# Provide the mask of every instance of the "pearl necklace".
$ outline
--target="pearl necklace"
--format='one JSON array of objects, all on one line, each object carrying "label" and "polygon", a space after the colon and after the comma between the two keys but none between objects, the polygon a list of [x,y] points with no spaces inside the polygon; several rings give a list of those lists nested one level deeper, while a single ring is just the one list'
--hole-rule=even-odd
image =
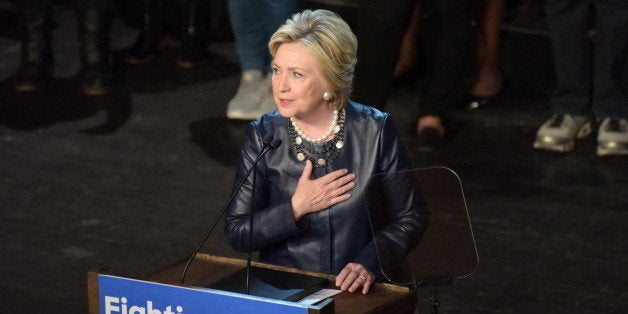
[{"label": "pearl necklace", "polygon": [[[288,123],[288,129],[296,155],[297,160],[302,161],[308,160],[312,161],[314,167],[323,167],[331,165],[339,154],[340,150],[345,146],[344,137],[345,109],[344,109],[337,113],[333,123],[332,124],[331,133],[327,136],[331,138],[326,142],[324,137],[317,139],[311,139],[306,142],[298,132],[294,123]],[[312,140],[321,140],[321,143],[316,143]]]},{"label": "pearl necklace", "polygon": [[337,133],[340,129],[337,122],[338,120],[338,114],[339,114],[338,110],[334,110],[334,114],[332,122],[330,126],[326,132],[323,136],[316,138],[312,138],[305,134],[298,126],[296,122],[293,117],[290,117],[290,122],[293,127],[299,136],[300,138],[312,143],[322,143],[330,137],[334,132]]}]

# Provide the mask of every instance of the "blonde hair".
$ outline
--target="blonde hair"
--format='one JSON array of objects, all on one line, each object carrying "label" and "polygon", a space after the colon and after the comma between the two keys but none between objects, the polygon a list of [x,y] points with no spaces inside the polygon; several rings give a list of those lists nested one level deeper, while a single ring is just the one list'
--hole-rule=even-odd
[{"label": "blonde hair", "polygon": [[268,45],[273,58],[280,46],[285,43],[300,42],[312,53],[325,80],[326,88],[331,88],[332,97],[330,101],[335,103],[336,109],[341,109],[348,101],[352,88],[357,49],[357,39],[346,22],[337,14],[327,10],[305,10],[294,15],[273,34]]}]

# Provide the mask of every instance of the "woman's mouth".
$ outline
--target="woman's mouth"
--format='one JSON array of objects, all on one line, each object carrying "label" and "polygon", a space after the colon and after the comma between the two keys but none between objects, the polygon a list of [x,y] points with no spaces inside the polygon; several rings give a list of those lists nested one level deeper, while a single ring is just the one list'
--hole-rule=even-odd
[{"label": "woman's mouth", "polygon": [[292,100],[290,99],[283,98],[279,98],[279,104],[282,106],[289,106],[291,104]]}]

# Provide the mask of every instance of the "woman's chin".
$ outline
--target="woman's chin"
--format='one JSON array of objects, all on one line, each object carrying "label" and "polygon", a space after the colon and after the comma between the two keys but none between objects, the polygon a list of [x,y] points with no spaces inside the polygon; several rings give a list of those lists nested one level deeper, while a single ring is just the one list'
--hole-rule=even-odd
[{"label": "woman's chin", "polygon": [[293,111],[286,108],[281,108],[281,106],[279,106],[278,109],[280,115],[286,118],[289,118],[293,116],[294,114],[294,112]]}]

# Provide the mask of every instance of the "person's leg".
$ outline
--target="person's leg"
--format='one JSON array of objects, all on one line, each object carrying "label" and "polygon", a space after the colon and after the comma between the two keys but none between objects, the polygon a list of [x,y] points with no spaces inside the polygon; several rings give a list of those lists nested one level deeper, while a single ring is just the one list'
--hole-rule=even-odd
[{"label": "person's leg", "polygon": [[393,77],[397,78],[401,77],[409,71],[413,67],[416,65],[419,54],[419,38],[421,19],[420,3],[417,1],[414,6],[409,25],[404,35],[401,46],[399,56],[397,60],[395,68],[393,72]]},{"label": "person's leg", "polygon": [[628,22],[628,2],[617,0],[604,0],[595,2],[596,16],[596,32],[594,72],[594,88],[592,100],[592,109],[595,115],[602,121],[597,138],[598,142],[597,155],[622,154],[628,154]]},{"label": "person's leg", "polygon": [[51,0],[21,0],[17,1],[13,1],[13,2],[18,9],[23,12],[36,12],[43,11],[50,8],[52,4]]},{"label": "person's leg", "polygon": [[594,65],[594,89],[592,101],[592,109],[596,116],[601,118],[608,117],[628,117],[628,3],[620,0],[603,0],[594,2],[596,13],[596,33]]},{"label": "person's leg", "polygon": [[113,4],[111,0],[77,0],[76,4],[78,8],[79,26],[79,41],[82,66],[82,79],[81,86],[84,93],[91,96],[107,94],[111,91],[113,78],[110,58],[109,43],[109,33],[113,8]]},{"label": "person's leg", "polygon": [[[265,27],[266,31],[265,36],[266,40],[265,51],[265,60],[268,72],[270,72],[270,65],[272,61],[272,57],[268,48],[267,44],[271,37],[280,26],[284,24],[286,20],[299,11],[301,7],[301,0],[264,0]],[[271,74],[268,74],[265,79],[266,93],[263,97],[256,111],[257,116],[261,116],[262,114],[276,110],[276,106],[272,92]]]},{"label": "person's leg", "polygon": [[251,120],[255,120],[257,116],[256,111],[260,104],[265,94],[264,81],[264,75],[267,65],[265,57],[267,41],[265,39],[264,16],[259,12],[262,12],[263,6],[261,1],[234,0],[229,0],[228,3],[229,14],[242,73],[238,89],[234,97],[229,101],[226,114],[229,119]]},{"label": "person's leg", "polygon": [[267,45],[271,35],[291,14],[296,13],[298,2],[294,0],[268,1],[228,0],[229,11],[236,42],[236,46],[242,69],[242,76],[238,90],[235,96],[229,102],[227,110],[227,117],[231,119],[255,120],[264,112],[270,109],[270,106],[262,106],[270,92],[270,83],[264,76],[269,69],[270,61]]},{"label": "person's leg", "polygon": [[562,114],[583,115],[588,112],[592,86],[592,72],[591,57],[588,35],[589,2],[585,0],[547,0],[546,5],[546,15],[552,43],[555,71],[557,82],[557,87],[550,100],[554,113]]},{"label": "person's leg", "polygon": [[181,25],[182,43],[180,51],[180,56],[176,63],[183,68],[194,68],[202,65],[206,62],[207,56],[207,48],[209,25],[209,0],[180,0],[182,18]]},{"label": "person's leg", "polygon": [[570,151],[574,148],[576,139],[584,137],[591,133],[591,123],[588,115],[592,84],[591,58],[588,35],[589,2],[585,0],[548,0],[545,7],[548,25],[552,42],[557,88],[550,98],[550,101],[554,115],[543,124],[537,132],[533,147],[535,148],[566,152]]},{"label": "person's leg", "polygon": [[266,33],[264,20],[266,17],[259,13],[263,11],[263,3],[260,1],[238,0],[229,0],[228,4],[230,19],[235,38],[236,48],[240,60],[240,64],[243,71],[254,69],[264,72],[267,66],[265,58],[267,47]]},{"label": "person's leg", "polygon": [[264,11],[266,15],[265,24],[265,46],[264,44],[265,52],[265,60],[268,67],[273,59],[267,47],[268,42],[270,38],[279,27],[284,24],[286,20],[299,11],[301,7],[301,1],[297,0],[264,0]]},{"label": "person's leg", "polygon": [[26,92],[38,90],[46,83],[52,74],[53,68],[53,55],[51,46],[52,20],[52,5],[50,1],[28,0],[15,2],[23,16],[25,21],[23,38],[21,45],[21,57],[20,66],[15,75],[14,89],[18,91]]},{"label": "person's leg", "polygon": [[445,131],[442,121],[442,117],[445,112],[453,107],[455,101],[465,93],[461,85],[469,67],[472,54],[472,39],[470,21],[471,17],[469,1],[449,0],[434,0],[432,1],[424,1],[423,9],[427,16],[424,27],[424,32],[426,36],[427,56],[427,75],[428,79],[425,85],[420,104],[420,117],[417,124],[417,131],[421,134],[426,129],[435,129],[443,136]]},{"label": "person's leg", "polygon": [[545,7],[548,25],[552,42],[555,71],[557,82],[556,91],[550,96],[550,101],[554,115],[539,128],[533,147],[537,148],[565,152],[571,151],[575,145],[575,139],[587,136],[591,131],[591,123],[588,116],[592,85],[592,66],[588,35],[590,6],[587,0],[548,0]]},{"label": "person's leg", "polygon": [[125,62],[131,64],[142,64],[153,60],[160,49],[165,49],[169,40],[166,34],[164,4],[164,0],[142,0],[143,3],[142,25],[139,36],[125,58]]},{"label": "person's leg", "polygon": [[403,38],[408,27],[416,0],[391,0],[387,1],[375,0],[360,0],[359,7],[357,31],[358,47],[354,84],[354,89],[351,99],[364,104],[380,108],[384,107],[393,89],[393,74],[399,55]]},{"label": "person's leg", "polygon": [[503,81],[503,75],[499,63],[499,45],[501,30],[501,24],[505,0],[484,0],[476,26],[477,32],[477,54],[476,56],[477,70],[475,82],[471,90],[472,95],[484,97],[489,97],[498,93],[501,89]]},{"label": "person's leg", "polygon": [[112,13],[114,6],[112,0],[75,0],[78,8],[83,11],[96,11],[106,13]]}]

